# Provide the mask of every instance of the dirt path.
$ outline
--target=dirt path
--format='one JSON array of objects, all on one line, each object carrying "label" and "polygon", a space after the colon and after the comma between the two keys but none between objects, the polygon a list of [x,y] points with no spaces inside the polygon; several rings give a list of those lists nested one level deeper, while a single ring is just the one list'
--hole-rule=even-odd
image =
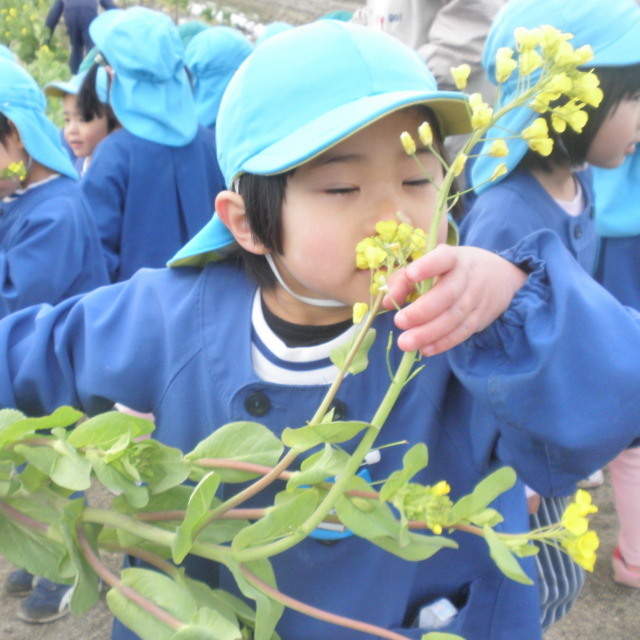
[{"label": "dirt path", "polygon": [[[587,584],[580,600],[567,617],[555,625],[546,636],[544,640],[640,640],[640,591],[619,586],[612,581],[610,560],[616,540],[617,526],[611,489],[607,478],[606,485],[593,492],[594,500],[601,509],[592,523],[603,541],[594,574],[588,576]],[[104,602],[104,589],[100,603],[78,621],[71,616],[51,624],[42,626],[25,624],[16,618],[15,611],[19,601],[0,593],[0,640],[109,640],[112,617]],[[107,506],[110,497],[105,492],[92,490],[89,494],[90,503],[97,506]],[[103,554],[103,560],[116,572],[122,559],[114,554]],[[13,568],[0,556],[0,581],[8,574]]]}]

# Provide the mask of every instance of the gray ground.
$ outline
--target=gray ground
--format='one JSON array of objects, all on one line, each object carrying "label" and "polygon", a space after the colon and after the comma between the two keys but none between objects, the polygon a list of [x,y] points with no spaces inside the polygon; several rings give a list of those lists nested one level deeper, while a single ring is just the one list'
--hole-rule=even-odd
[{"label": "gray ground", "polygon": [[[594,500],[601,508],[593,520],[593,525],[600,535],[602,542],[594,573],[589,575],[585,589],[579,601],[567,617],[555,625],[546,636],[544,640],[640,640],[640,591],[620,586],[613,582],[610,561],[615,544],[617,532],[617,522],[613,505],[612,493],[607,477],[607,484],[593,492]],[[100,603],[79,621],[70,616],[51,624],[42,626],[25,624],[16,617],[15,610],[20,601],[5,596],[0,591],[0,640],[108,640],[112,618],[106,606],[103,595]],[[105,506],[110,498],[103,492],[94,490],[89,493],[91,503],[96,506]],[[120,566],[120,558],[113,554],[103,554],[103,559],[114,571]],[[11,566],[0,556],[0,582],[12,570]]]}]

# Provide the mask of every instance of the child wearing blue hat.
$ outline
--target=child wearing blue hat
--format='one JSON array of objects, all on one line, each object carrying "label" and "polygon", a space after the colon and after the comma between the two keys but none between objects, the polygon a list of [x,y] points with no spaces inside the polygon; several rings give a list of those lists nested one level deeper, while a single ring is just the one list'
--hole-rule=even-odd
[{"label": "child wearing blue hat", "polygon": [[[286,426],[304,424],[323,398],[335,371],[328,352],[352,339],[352,304],[369,298],[369,275],[355,267],[355,246],[399,210],[412,224],[426,227],[432,215],[436,190],[399,145],[399,134],[428,120],[441,137],[470,130],[467,106],[459,93],[441,92],[420,58],[395,39],[358,26],[327,20],[291,30],[267,41],[247,59],[229,85],[218,116],[219,161],[228,189],[217,196],[217,216],[171,261],[176,268],[140,271],[131,279],[55,307],[26,310],[0,323],[0,405],[39,415],[67,403],[95,414],[120,401],[137,410],[154,412],[159,440],[186,451],[231,420],[260,420],[279,436]],[[405,348],[429,355],[424,368],[403,391],[378,439],[381,446],[404,439],[428,444],[431,464],[415,477],[424,484],[447,478],[454,499],[468,492],[487,474],[506,463],[515,466],[522,479],[544,493],[561,490],[613,457],[637,436],[640,334],[639,322],[575,264],[555,235],[542,230],[498,256],[476,248],[443,246],[416,262],[390,284],[389,294],[402,304],[416,281],[438,275],[438,285],[398,314],[385,313],[374,321],[379,335],[369,354],[372,365],[359,375],[346,378],[338,393],[340,418],[369,419],[390,381],[384,363],[389,332],[394,333],[389,365],[396,367]],[[509,580],[495,567],[481,538],[455,533],[460,549],[446,550],[423,563],[409,563],[353,535],[329,545],[310,537],[272,561],[280,590],[311,605],[391,629],[411,639],[422,638],[419,611],[446,596],[459,611],[441,631],[460,634],[468,640],[541,640],[538,590]],[[283,640],[357,640],[359,633],[286,611],[276,628]],[[499,498],[503,532],[521,532],[528,528],[524,486],[520,483]],[[188,574],[233,591],[231,575],[210,562],[186,559]],[[380,459],[368,467],[375,482],[402,466],[403,447],[382,447]],[[440,165],[430,151],[419,149],[420,159],[437,180]],[[611,415],[600,398],[613,396],[626,411]],[[121,640],[136,636],[116,621],[112,637]],[[535,573],[531,557],[521,561],[530,577]]]},{"label": "child wearing blue hat", "polygon": [[253,46],[241,32],[229,27],[221,26],[207,29],[199,33],[191,39],[185,50],[185,61],[191,75],[196,109],[199,123],[215,130],[215,123],[225,89],[240,65],[253,52]]},{"label": "child wearing blue hat", "polygon": [[119,123],[107,101],[107,74],[105,68],[100,68],[96,76],[98,100],[92,102],[83,109],[78,103],[77,97],[87,72],[80,73],[67,82],[58,81],[49,83],[45,86],[44,93],[48,96],[63,98],[63,115],[64,121],[63,136],[76,158],[75,167],[81,177],[85,173],[91,161],[91,157],[98,144],[110,133],[119,127]]},{"label": "child wearing blue hat", "polygon": [[[70,297],[90,291],[109,282],[95,224],[85,198],[77,183],[77,175],[60,143],[57,130],[45,115],[45,97],[33,79],[18,65],[0,58],[0,171],[15,163],[23,163],[25,170],[24,179],[0,179],[0,318],[22,309],[40,303],[56,304]],[[18,610],[20,617],[32,622],[54,619],[68,612],[62,602],[70,587],[41,580],[37,591],[21,604]],[[12,595],[23,595],[30,592],[36,579],[25,571],[19,570],[10,575],[3,588]]]},{"label": "child wearing blue hat", "polygon": [[[160,267],[205,225],[211,216],[216,195],[224,186],[217,163],[214,133],[198,124],[193,97],[183,58],[184,50],[176,29],[169,16],[140,7],[135,7],[126,11],[114,10],[103,13],[91,24],[90,31],[110,73],[109,102],[122,128],[109,135],[98,147],[81,184],[95,218],[112,282],[129,279],[140,267]],[[95,102],[95,78],[99,64],[88,72],[79,96],[80,104]]]},{"label": "child wearing blue hat", "polygon": [[[598,250],[591,170],[585,166],[615,167],[621,164],[640,139],[640,9],[635,0],[617,0],[606,5],[596,0],[569,0],[559,5],[551,0],[512,0],[495,20],[488,38],[483,62],[490,78],[496,83],[495,53],[502,47],[516,48],[515,28],[522,26],[529,29],[550,25],[562,31],[574,34],[571,44],[576,48],[589,43],[595,56],[588,63],[599,79],[602,103],[584,106],[589,118],[586,123],[577,120],[567,123],[563,132],[556,131],[550,114],[543,114],[554,146],[546,158],[531,150],[523,139],[506,139],[509,154],[504,159],[490,156],[491,141],[485,143],[471,173],[478,198],[462,224],[461,233],[465,243],[497,251],[504,250],[532,232],[547,228],[555,232],[572,255],[588,274],[595,274]],[[544,627],[548,626],[568,611],[585,579],[563,555],[545,547],[539,555],[539,567],[544,577],[542,581]],[[520,133],[540,115],[526,107],[510,111],[486,137],[490,139],[509,137],[505,130]],[[558,520],[568,498],[542,498],[539,512],[531,517],[533,528]],[[515,75],[502,85],[502,105],[514,99],[518,79]],[[508,173],[495,182],[485,182],[499,163],[505,161]]]}]

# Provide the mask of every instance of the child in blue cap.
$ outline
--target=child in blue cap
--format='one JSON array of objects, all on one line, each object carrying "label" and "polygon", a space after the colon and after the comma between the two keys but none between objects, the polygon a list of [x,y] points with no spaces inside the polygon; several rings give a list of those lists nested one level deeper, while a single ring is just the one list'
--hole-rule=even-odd
[{"label": "child in blue cap", "polygon": [[[478,198],[460,228],[465,243],[497,251],[504,250],[534,231],[548,228],[558,235],[567,249],[587,273],[594,275],[598,254],[592,175],[586,163],[604,167],[619,166],[640,139],[640,7],[634,0],[616,0],[606,5],[596,0],[569,0],[560,5],[552,0],[512,0],[495,20],[488,38],[484,56],[484,65],[490,78],[495,82],[495,56],[500,47],[516,48],[514,30],[521,26],[530,29],[548,25],[574,35],[571,44],[576,48],[589,43],[595,55],[588,63],[598,77],[604,96],[598,108],[587,104],[588,121],[579,135],[569,124],[561,134],[555,130],[549,114],[544,114],[554,148],[546,158],[529,149],[523,139],[507,139],[509,154],[505,159],[488,156],[491,140],[483,147],[471,173]],[[548,626],[567,612],[583,585],[584,575],[563,554],[544,547],[538,557],[542,579],[544,627]],[[526,107],[510,111],[486,137],[492,139],[508,136],[504,130],[520,133],[540,115]],[[558,520],[569,498],[542,498],[539,511],[531,517],[533,529]],[[502,105],[510,102],[515,96],[518,78],[515,74],[502,87]],[[496,182],[485,182],[498,163],[506,161],[509,172]]]},{"label": "child in blue cap", "polygon": [[80,73],[67,82],[59,81],[48,83],[45,87],[44,92],[46,96],[63,98],[64,138],[76,158],[75,167],[81,177],[85,173],[91,161],[91,157],[98,144],[110,133],[119,127],[119,123],[107,101],[107,74],[105,68],[100,68],[96,74],[97,92],[98,100],[91,103],[83,111],[82,106],[78,104],[77,97],[87,72]]},{"label": "child in blue cap", "polygon": [[[218,116],[219,159],[228,189],[216,198],[217,216],[171,261],[176,268],[140,271],[131,279],[53,308],[26,310],[0,322],[0,404],[40,415],[63,403],[81,407],[91,415],[108,409],[115,401],[155,414],[158,440],[186,451],[230,420],[259,420],[280,436],[286,426],[304,424],[325,395],[335,371],[328,352],[352,339],[352,304],[369,298],[369,275],[355,267],[356,244],[400,210],[411,223],[425,228],[431,218],[436,191],[399,144],[399,134],[429,120],[438,138],[470,130],[469,116],[461,94],[438,91],[433,77],[416,54],[390,36],[329,19],[291,30],[265,42],[245,61],[229,85]],[[385,313],[374,321],[380,338],[373,343],[366,372],[345,378],[334,406],[341,419],[370,419],[389,382],[385,359],[388,334],[394,332],[389,364],[396,368],[404,350],[420,348],[426,366],[403,391],[379,436],[380,446],[404,439],[429,446],[430,465],[415,477],[424,484],[447,478],[453,499],[469,492],[485,475],[505,464],[514,465],[522,479],[545,494],[564,489],[611,458],[638,436],[640,322],[579,268],[553,233],[541,230],[499,255],[475,248],[441,246],[400,273],[389,285],[389,294],[402,304],[417,280],[438,275],[436,287],[397,314]],[[440,631],[460,634],[468,640],[541,640],[538,590],[506,578],[494,565],[481,538],[453,533],[461,548],[443,551],[424,563],[409,563],[353,535],[329,545],[311,537],[272,561],[280,590],[314,606],[381,626],[416,640],[426,632],[418,627],[421,609],[444,596],[457,606],[458,614]],[[276,629],[284,640],[356,640],[360,634],[286,610]],[[505,518],[500,530],[519,533],[529,528],[523,483],[519,482],[495,503]],[[233,581],[225,569],[198,558],[186,558],[188,574],[234,591]],[[379,460],[368,467],[375,482],[402,466],[404,447],[381,447]],[[437,180],[440,164],[427,149],[418,149],[421,160]],[[611,415],[601,398],[613,397],[626,411]],[[112,637],[121,640],[137,637],[116,621]],[[521,561],[529,576],[535,575],[531,557]]]},{"label": "child in blue cap", "polygon": [[[88,204],[77,183],[77,174],[60,144],[57,130],[45,115],[46,98],[30,75],[16,64],[0,57],[0,171],[15,163],[23,163],[26,171],[24,179],[0,179],[0,318],[22,309],[40,303],[56,304],[70,297],[85,293],[108,283],[107,273],[97,232]],[[43,579],[38,584],[38,590],[19,606],[18,615],[31,622],[41,622],[62,616],[69,611],[63,601],[70,588],[66,585],[58,585]],[[4,586],[5,591],[13,595],[23,595],[30,592],[35,582],[34,577],[21,569],[10,575]]]},{"label": "child in blue cap", "polygon": [[185,54],[185,61],[191,75],[196,109],[199,123],[215,131],[215,123],[225,89],[240,65],[253,52],[253,46],[241,32],[229,27],[221,26],[207,29],[194,36],[186,47]]},{"label": "child in blue cap", "polygon": [[[111,76],[109,102],[122,127],[108,136],[97,149],[81,184],[95,218],[112,282],[129,279],[140,267],[160,267],[205,225],[213,212],[215,196],[224,187],[216,159],[214,133],[198,124],[190,83],[184,67],[184,49],[173,22],[165,15],[139,6],[126,11],[114,10],[103,13],[90,26],[91,35],[106,62]],[[95,78],[99,64],[88,73],[79,96],[80,104],[95,102]]]}]

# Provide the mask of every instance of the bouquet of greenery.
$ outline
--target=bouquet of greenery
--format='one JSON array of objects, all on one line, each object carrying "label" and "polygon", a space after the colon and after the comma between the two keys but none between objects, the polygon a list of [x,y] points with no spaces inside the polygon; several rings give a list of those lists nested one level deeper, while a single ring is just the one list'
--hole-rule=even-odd
[{"label": "bouquet of greenery", "polygon": [[[599,538],[589,529],[587,516],[596,511],[587,492],[579,492],[558,525],[517,535],[494,531],[502,516],[489,504],[516,483],[515,471],[505,466],[481,481],[471,493],[452,503],[446,478],[428,487],[411,480],[429,463],[426,445],[417,442],[404,454],[403,467],[390,475],[377,490],[357,474],[404,386],[420,373],[418,352],[406,353],[395,373],[389,367],[390,385],[371,422],[335,421],[330,405],[345,374],[360,374],[368,365],[368,351],[376,337],[371,325],[380,309],[390,274],[435,248],[438,226],[461,194],[450,192],[454,179],[463,169],[470,150],[508,110],[524,105],[551,114],[552,126],[560,132],[568,125],[579,131],[586,121],[585,104],[597,105],[603,97],[595,75],[577,70],[591,59],[590,48],[572,49],[569,34],[547,27],[533,31],[517,30],[518,61],[510,49],[500,49],[497,60],[498,82],[503,83],[518,69],[518,93],[514,101],[493,111],[477,93],[467,100],[474,131],[463,150],[445,170],[430,231],[413,228],[400,219],[378,223],[374,237],[364,239],[357,247],[357,266],[371,271],[371,299],[354,306],[354,323],[359,327],[351,343],[333,351],[332,361],[341,370],[315,414],[304,427],[286,429],[280,440],[267,427],[251,421],[224,425],[186,454],[148,438],[154,429],[153,423],[116,412],[101,414],[66,430],[82,417],[80,412],[64,406],[45,418],[28,418],[13,409],[0,412],[0,550],[9,560],[32,573],[75,586],[70,609],[78,617],[98,601],[100,578],[111,586],[106,600],[114,615],[145,640],[268,640],[277,635],[274,630],[285,606],[328,622],[395,640],[404,638],[400,634],[319,610],[280,592],[269,559],[299,543],[323,522],[340,522],[356,535],[408,561],[423,561],[442,549],[458,546],[448,534],[454,530],[485,538],[491,558],[510,579],[531,585],[517,558],[537,553],[534,541],[550,544],[568,553],[586,569],[592,570]],[[233,595],[188,578],[179,565],[188,553],[224,564],[233,575],[242,594],[255,604],[255,610]],[[123,552],[141,559],[161,572],[129,567],[117,578],[100,562],[99,549]],[[92,508],[70,494],[90,487],[93,478],[118,495],[108,510]],[[531,148],[545,155],[553,148],[546,119],[540,117],[521,134]],[[269,508],[243,509],[243,504],[278,479],[288,483]],[[220,484],[252,481],[248,486],[223,502],[215,496]],[[435,154],[432,131],[426,122],[417,132],[421,142]],[[452,71],[458,87],[464,90],[470,69],[465,64]],[[503,158],[508,152],[504,138],[492,140],[490,155]],[[415,156],[415,142],[408,132],[400,138],[407,153]],[[288,470],[299,455],[317,449],[294,471]],[[358,437],[358,443],[351,456],[339,446]],[[416,285],[416,297],[431,289],[431,280]],[[436,632],[423,636],[432,640],[458,637]],[[501,164],[491,178],[499,177],[507,168]]]}]

